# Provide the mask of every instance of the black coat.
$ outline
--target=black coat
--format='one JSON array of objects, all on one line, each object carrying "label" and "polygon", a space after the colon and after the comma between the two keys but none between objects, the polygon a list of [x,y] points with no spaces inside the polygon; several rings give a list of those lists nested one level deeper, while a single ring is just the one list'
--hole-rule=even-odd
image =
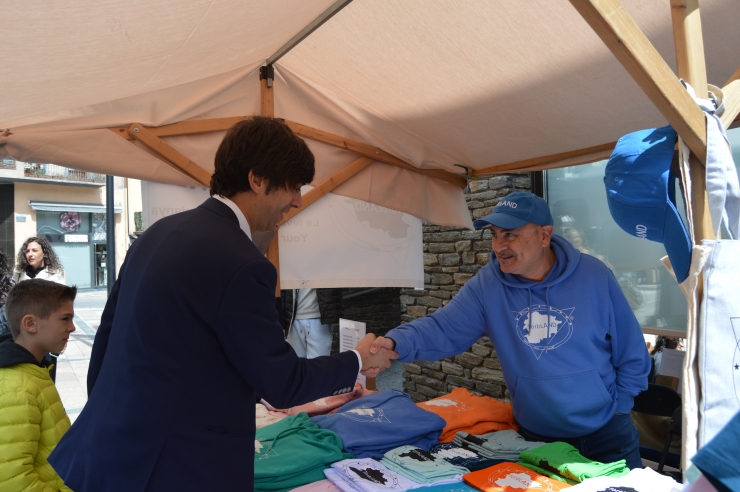
[{"label": "black coat", "polygon": [[[319,288],[317,292],[321,323],[324,324],[331,324],[338,323],[339,319],[342,315],[343,307],[341,289],[335,288]],[[281,290],[282,311],[281,322],[284,330],[287,335],[294,317],[297,306],[297,300],[296,289],[290,290]]]},{"label": "black coat", "polygon": [[283,336],[274,301],[276,271],[239,227],[236,216],[225,204],[211,198],[195,209],[159,220],[132,245],[108,300],[93,347],[88,378],[89,401],[48,460],[70,488],[76,492],[252,490],[255,424],[255,392],[282,409],[352,388],[358,372],[357,356],[351,352],[310,360],[298,358]]}]

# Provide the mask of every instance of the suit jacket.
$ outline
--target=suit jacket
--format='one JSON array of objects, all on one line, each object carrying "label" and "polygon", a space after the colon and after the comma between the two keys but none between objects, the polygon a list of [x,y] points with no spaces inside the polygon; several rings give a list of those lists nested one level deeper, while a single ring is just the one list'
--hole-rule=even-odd
[{"label": "suit jacket", "polygon": [[276,271],[239,227],[235,214],[224,204],[212,198],[197,208],[159,220],[132,245],[105,308],[93,347],[88,378],[89,402],[48,460],[67,484],[74,491],[156,491],[252,490],[255,425],[255,393],[282,409],[329,395],[352,390],[359,369],[356,355],[350,352],[308,360],[299,358],[285,341],[275,305]]}]

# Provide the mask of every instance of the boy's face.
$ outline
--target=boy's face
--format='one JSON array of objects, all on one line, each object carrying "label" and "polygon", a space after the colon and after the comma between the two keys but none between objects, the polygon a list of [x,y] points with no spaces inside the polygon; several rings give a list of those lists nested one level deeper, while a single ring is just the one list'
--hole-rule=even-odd
[{"label": "boy's face", "polygon": [[36,318],[37,328],[37,340],[39,347],[49,352],[58,353],[62,351],[66,345],[70,334],[76,330],[73,321],[74,313],[73,302],[70,300],[66,300],[46,319]]}]

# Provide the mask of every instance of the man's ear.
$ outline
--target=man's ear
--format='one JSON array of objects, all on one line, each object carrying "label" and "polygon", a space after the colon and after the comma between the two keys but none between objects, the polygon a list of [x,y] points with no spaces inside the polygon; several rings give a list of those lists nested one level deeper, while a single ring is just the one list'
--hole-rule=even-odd
[{"label": "man's ear", "polygon": [[554,230],[553,226],[549,225],[545,225],[540,227],[540,238],[544,246],[549,246],[550,241]]},{"label": "man's ear", "polygon": [[35,316],[31,314],[26,314],[21,320],[21,329],[29,333],[34,334],[36,333],[38,328],[37,324],[37,320]]},{"label": "man's ear", "polygon": [[248,177],[251,189],[258,195],[262,195],[267,193],[268,184],[268,180],[263,177],[257,176],[250,169]]}]

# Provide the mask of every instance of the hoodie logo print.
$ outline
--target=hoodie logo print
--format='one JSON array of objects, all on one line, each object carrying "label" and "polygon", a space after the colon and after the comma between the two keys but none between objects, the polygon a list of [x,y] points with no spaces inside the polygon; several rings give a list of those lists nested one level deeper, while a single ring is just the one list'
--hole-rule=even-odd
[{"label": "hoodie logo print", "polygon": [[515,323],[517,334],[520,340],[531,348],[536,358],[539,359],[545,352],[556,349],[566,343],[573,333],[572,314],[575,308],[559,309],[555,307],[545,305],[538,304],[524,309],[515,314]]},{"label": "hoodie logo print", "polygon": [[360,422],[388,423],[392,423],[385,415],[383,409],[379,409],[363,407],[360,407],[343,412],[339,412],[338,415]]}]

